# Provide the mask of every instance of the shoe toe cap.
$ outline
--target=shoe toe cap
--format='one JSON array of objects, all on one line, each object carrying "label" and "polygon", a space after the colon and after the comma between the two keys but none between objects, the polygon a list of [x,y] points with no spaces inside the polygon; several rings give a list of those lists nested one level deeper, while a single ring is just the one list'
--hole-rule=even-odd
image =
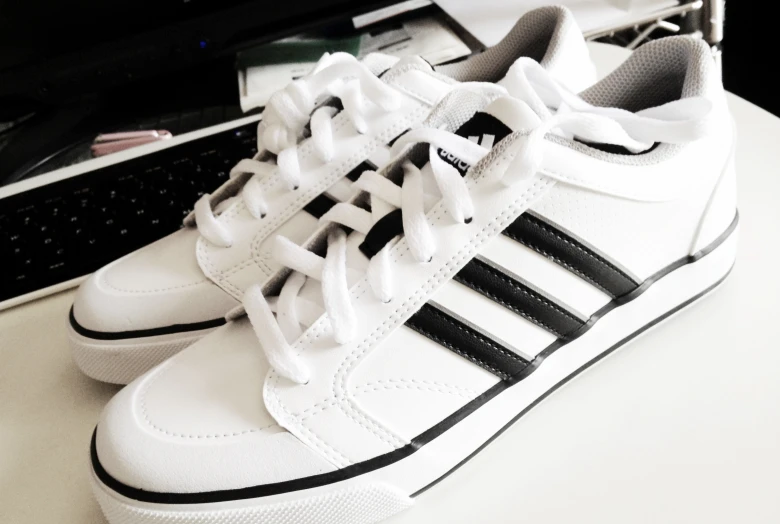
[{"label": "shoe toe cap", "polygon": [[244,319],[227,325],[127,386],[106,407],[97,429],[96,450],[100,466],[114,479],[130,487],[161,493],[196,493],[243,488],[285,481],[328,472],[336,469],[320,455],[277,424],[265,408],[262,389],[268,366]]},{"label": "shoe toe cap", "polygon": [[239,302],[208,279],[199,268],[195,254],[198,232],[193,229],[183,229],[104,267],[94,274],[80,287],[75,300],[73,310],[74,317],[79,326],[97,332],[120,332],[152,329],[182,324],[191,324],[221,318]]}]

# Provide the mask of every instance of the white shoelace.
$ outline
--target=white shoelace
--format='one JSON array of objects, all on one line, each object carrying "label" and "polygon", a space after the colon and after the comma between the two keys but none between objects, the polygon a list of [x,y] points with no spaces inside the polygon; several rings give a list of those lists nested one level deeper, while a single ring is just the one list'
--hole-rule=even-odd
[{"label": "white shoelace", "polygon": [[[301,173],[298,156],[298,143],[302,140],[306,124],[310,122],[311,138],[316,152],[323,163],[331,162],[335,153],[332,119],[336,112],[335,108],[326,105],[315,110],[317,98],[326,93],[340,98],[346,113],[359,133],[365,133],[367,129],[364,104],[366,99],[388,112],[400,108],[400,94],[382,81],[352,55],[345,53],[325,54],[310,74],[293,82],[270,98],[258,127],[258,154],[252,159],[242,159],[230,172],[231,179],[246,173],[252,174],[242,189],[241,195],[248,211],[256,219],[264,218],[269,210],[262,183],[264,178],[276,173],[290,191],[297,189],[300,183]],[[204,194],[195,205],[195,220],[200,234],[215,246],[229,247],[233,240],[230,232],[217,218],[212,207],[209,194]],[[259,160],[266,151],[276,154],[275,162]]]},{"label": "white shoelace", "polygon": [[[512,73],[517,76],[508,88],[537,112],[540,121],[524,138],[515,158],[505,172],[496,176],[507,187],[536,174],[542,163],[541,146],[546,134],[553,130],[588,141],[618,145],[637,151],[644,151],[656,142],[679,143],[691,141],[701,137],[705,130],[703,123],[710,109],[706,100],[693,98],[638,113],[632,113],[614,108],[604,109],[591,106],[559,86],[533,61],[520,64]],[[313,253],[282,237],[277,237],[273,255],[278,262],[292,270],[278,297],[265,298],[259,285],[250,287],[244,295],[243,304],[251,323],[271,366],[281,375],[300,385],[307,382],[311,373],[291,345],[302,333],[302,325],[311,325],[323,312],[327,314],[337,343],[344,344],[352,340],[357,330],[357,316],[351,301],[347,276],[347,235],[338,227],[329,237],[325,258]],[[460,159],[471,165],[477,164],[490,150],[465,138],[440,129],[421,128],[406,133],[394,145],[395,154],[413,144],[425,143],[430,145],[429,165],[421,170],[408,162],[403,165],[404,179],[401,188],[374,172],[365,172],[355,184],[371,196],[371,212],[349,204],[337,204],[320,220],[343,225],[365,235],[385,215],[394,209],[402,209],[403,233],[412,256],[419,263],[428,263],[436,253],[436,240],[426,216],[423,176],[430,176],[439,190],[445,208],[456,223],[469,223],[475,210],[465,177],[438,156],[437,148],[457,152]],[[393,274],[390,251],[395,242],[389,242],[367,263],[366,278],[376,299],[387,302],[393,299]],[[308,278],[320,282],[324,308],[297,295]],[[554,115],[547,107],[559,108]]]}]

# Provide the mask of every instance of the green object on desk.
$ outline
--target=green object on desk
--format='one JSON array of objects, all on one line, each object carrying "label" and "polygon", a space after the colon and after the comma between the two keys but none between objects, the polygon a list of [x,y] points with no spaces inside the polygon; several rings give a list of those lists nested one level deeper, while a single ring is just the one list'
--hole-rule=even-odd
[{"label": "green object on desk", "polygon": [[318,61],[324,53],[346,52],[356,56],[360,51],[360,34],[352,37],[332,39],[291,40],[268,43],[240,53],[238,57],[238,63],[239,67],[261,66],[285,63],[302,63]]}]

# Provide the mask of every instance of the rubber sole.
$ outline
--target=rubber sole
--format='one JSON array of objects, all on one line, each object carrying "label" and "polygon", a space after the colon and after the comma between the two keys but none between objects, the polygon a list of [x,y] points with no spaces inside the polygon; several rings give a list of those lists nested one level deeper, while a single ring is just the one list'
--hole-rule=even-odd
[{"label": "rubber sole", "polygon": [[260,497],[201,503],[161,503],[147,502],[126,496],[107,486],[93,468],[92,481],[97,500],[111,524],[213,524],[235,522],[254,524],[277,522],[291,523],[348,523],[377,522],[411,506],[415,497],[454,471],[555,390],[604,357],[714,290],[728,275],[736,258],[737,232],[735,228],[721,243],[700,257],[694,257],[656,281],[635,298],[607,312],[581,336],[547,355],[534,371],[516,382],[494,391],[490,390],[476,400],[478,407],[457,412],[443,430],[425,438],[426,432],[409,446],[390,453],[387,460],[379,461],[352,477],[283,493]]},{"label": "rubber sole", "polygon": [[69,322],[68,327],[68,336],[74,361],[81,371],[92,378],[104,382],[124,385],[178,353],[215,329],[213,328],[203,330],[118,340],[104,340],[87,337],[77,332]]}]

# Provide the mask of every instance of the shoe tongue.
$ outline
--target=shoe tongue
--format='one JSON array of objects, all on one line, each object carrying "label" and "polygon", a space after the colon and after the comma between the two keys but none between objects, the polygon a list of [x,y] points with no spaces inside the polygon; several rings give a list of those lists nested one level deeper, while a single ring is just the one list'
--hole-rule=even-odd
[{"label": "shoe tongue", "polygon": [[397,57],[378,52],[374,52],[367,55],[362,59],[362,63],[374,74],[378,76],[384,73],[395,66],[400,61]]},{"label": "shoe tongue", "polygon": [[[523,129],[536,127],[541,121],[528,105],[519,100],[510,98],[499,98],[486,106],[483,110],[476,113],[456,130],[455,134],[490,148],[514,131]],[[457,158],[457,154],[438,149],[439,156],[446,162],[453,166],[464,176],[470,165]]]},{"label": "shoe tongue", "polygon": [[412,68],[419,69],[428,72],[433,72],[433,68],[429,62],[417,55],[410,55],[397,59],[393,57],[396,61],[392,68],[394,71],[405,70]]},{"label": "shoe tongue", "polygon": [[[432,66],[424,59],[416,55],[403,57],[399,59],[395,57],[373,53],[367,56],[365,60],[372,56],[372,64],[370,68],[375,71],[374,67],[379,68],[386,66],[392,62],[391,67],[386,67],[376,74],[386,83],[401,86],[411,91],[415,91],[421,89],[425,92],[425,87],[428,83],[448,85],[437,79]],[[430,93],[431,96],[439,97],[441,89]],[[423,74],[411,75],[404,74],[412,71],[416,71]]]}]

